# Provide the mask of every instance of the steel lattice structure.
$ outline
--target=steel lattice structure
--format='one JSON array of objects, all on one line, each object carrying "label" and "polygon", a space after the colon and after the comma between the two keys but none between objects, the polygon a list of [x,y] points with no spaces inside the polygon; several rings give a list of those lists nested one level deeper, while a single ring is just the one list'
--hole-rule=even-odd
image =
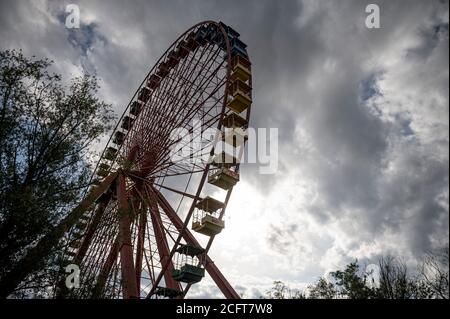
[{"label": "steel lattice structure", "polygon": [[[208,252],[215,237],[224,227],[223,217],[234,186],[239,179],[239,160],[222,161],[224,153],[217,153],[217,143],[227,143],[242,151],[245,145],[251,105],[251,66],[245,45],[236,31],[221,22],[206,21],[195,25],[180,36],[161,57],[145,78],[125,110],[107,144],[94,174],[98,179],[83,201],[72,213],[66,262],[79,265],[81,272],[81,288],[70,291],[61,288],[59,294],[77,298],[183,298],[192,285],[201,280],[206,270],[226,298],[240,298],[209,257]],[[216,133],[207,144],[201,140],[196,125],[200,125],[200,132],[213,128]],[[207,194],[205,185],[221,191],[225,199],[215,199]],[[188,147],[189,156],[175,160],[173,155]],[[197,236],[203,236],[206,243],[202,248]]]}]

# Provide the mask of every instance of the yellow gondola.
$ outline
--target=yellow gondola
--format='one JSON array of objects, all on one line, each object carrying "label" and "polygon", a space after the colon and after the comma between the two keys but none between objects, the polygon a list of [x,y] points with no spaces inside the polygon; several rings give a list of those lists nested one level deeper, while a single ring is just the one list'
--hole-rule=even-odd
[{"label": "yellow gondola", "polygon": [[230,95],[231,94],[233,98],[229,101],[227,105],[229,108],[237,113],[240,113],[247,109],[252,103],[251,94],[251,87],[240,79],[237,79],[232,82],[231,89]]},{"label": "yellow gondola", "polygon": [[248,123],[247,120],[238,114],[234,112],[231,112],[224,117],[222,121],[224,127],[231,128],[235,128],[239,127],[242,128],[247,127]]},{"label": "yellow gondola", "polygon": [[240,55],[236,55],[233,57],[232,64],[232,72],[231,76],[232,80],[239,79],[244,82],[248,81],[250,79],[251,75],[251,65],[249,61],[242,56]]},{"label": "yellow gondola", "polygon": [[248,138],[248,134],[246,130],[248,123],[246,119],[234,112],[231,112],[224,117],[222,121],[223,127],[227,128],[223,134],[222,140],[231,145],[235,147],[241,146]]},{"label": "yellow gondola", "polygon": [[228,144],[234,146],[234,147],[238,147],[244,144],[244,142],[248,139],[248,135],[247,131],[241,128],[232,128],[234,129],[229,129],[224,131],[223,135],[222,140]]},{"label": "yellow gondola", "polygon": [[216,235],[221,232],[225,225],[223,221],[213,215],[215,213],[220,209],[224,207],[223,203],[208,196],[197,202],[196,206],[197,212],[194,216],[192,224],[192,229],[197,232],[205,235],[210,236]]},{"label": "yellow gondola", "polygon": [[208,183],[216,186],[221,188],[225,190],[228,190],[235,185],[239,180],[239,174],[236,172],[225,166],[221,166],[220,168],[216,170],[214,169],[212,174],[208,177]]},{"label": "yellow gondola", "polygon": [[138,116],[141,110],[141,103],[137,102],[139,101],[134,101],[131,105],[130,109],[130,113],[131,115]]},{"label": "yellow gondola", "polygon": [[118,150],[115,148],[110,146],[110,147],[107,148],[105,152],[104,158],[111,161],[115,159]]},{"label": "yellow gondola", "polygon": [[108,164],[103,163],[99,165],[99,168],[97,172],[97,175],[102,177],[106,177],[108,175],[110,167]]},{"label": "yellow gondola", "polygon": [[124,133],[120,131],[116,131],[113,139],[113,143],[114,143],[118,145],[122,145],[125,139],[125,135]]}]

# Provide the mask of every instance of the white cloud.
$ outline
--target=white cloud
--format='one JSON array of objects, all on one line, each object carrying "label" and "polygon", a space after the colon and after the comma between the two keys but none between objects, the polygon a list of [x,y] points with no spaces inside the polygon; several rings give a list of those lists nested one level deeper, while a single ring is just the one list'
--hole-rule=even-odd
[{"label": "white cloud", "polygon": [[[368,260],[390,252],[413,259],[429,248],[448,240],[448,151],[449,147],[448,52],[448,2],[430,1],[381,1],[381,30],[369,30],[364,27],[365,4],[357,1],[334,2],[292,1],[282,6],[271,1],[252,1],[228,3],[193,1],[166,3],[80,1],[82,23],[93,26],[92,41],[83,56],[81,48],[69,43],[67,31],[56,18],[63,5],[40,0],[32,5],[14,1],[6,16],[1,9],[1,48],[22,48],[26,54],[50,57],[56,61],[55,68],[66,77],[80,74],[82,67],[93,67],[103,83],[100,95],[118,111],[123,108],[150,67],[179,34],[196,22],[207,19],[222,20],[236,28],[249,46],[254,76],[254,101],[251,124],[256,127],[278,127],[280,135],[280,169],[276,175],[258,175],[255,165],[243,165],[242,180],[234,190],[226,215],[226,228],[217,238],[210,253],[233,286],[240,286],[246,295],[255,297],[269,289],[273,280],[282,280],[294,287],[304,287],[307,283],[355,258]],[[193,297],[220,295],[209,279],[190,292]]]}]

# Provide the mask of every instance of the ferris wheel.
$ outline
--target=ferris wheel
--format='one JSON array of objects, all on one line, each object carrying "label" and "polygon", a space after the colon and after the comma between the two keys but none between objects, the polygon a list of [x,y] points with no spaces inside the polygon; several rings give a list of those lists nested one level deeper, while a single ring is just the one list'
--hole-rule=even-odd
[{"label": "ferris wheel", "polygon": [[[207,254],[215,238],[220,239],[220,232],[225,228],[224,215],[233,187],[239,180],[239,159],[234,156],[245,148],[252,98],[252,80],[250,59],[238,32],[221,22],[206,21],[195,25],[180,36],[165,52],[150,71],[135,93],[118,122],[95,169],[95,183],[73,218],[65,262],[80,265],[81,288],[69,292],[75,298],[184,298],[191,286],[201,281],[207,272],[226,298],[240,298]],[[221,144],[239,151],[232,154],[217,146]],[[205,137],[204,131],[215,133]]]}]

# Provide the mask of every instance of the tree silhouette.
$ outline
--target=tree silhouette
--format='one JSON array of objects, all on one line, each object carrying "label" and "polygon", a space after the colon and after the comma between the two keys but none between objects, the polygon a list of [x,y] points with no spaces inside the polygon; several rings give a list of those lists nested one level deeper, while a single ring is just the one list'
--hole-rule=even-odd
[{"label": "tree silhouette", "polygon": [[[73,79],[69,87],[63,86],[61,76],[48,72],[53,62],[46,59],[26,58],[21,51],[7,50],[0,53],[0,291],[2,296],[8,295],[24,278],[23,272],[17,271],[23,267],[20,263],[28,249],[55,226],[80,199],[83,189],[87,187],[91,171],[90,160],[93,154],[91,147],[101,134],[110,129],[113,116],[110,106],[98,100],[96,96],[98,86],[96,78],[88,75]],[[33,260],[33,265],[26,265],[31,270],[37,270],[43,267],[46,260]],[[53,253],[49,249],[47,257]]]},{"label": "tree silhouette", "polygon": [[389,256],[379,258],[379,277],[376,282],[371,282],[371,272],[361,271],[361,266],[357,260],[349,264],[342,270],[338,270],[330,273],[330,281],[322,277],[315,283],[308,286],[304,291],[296,290],[294,295],[288,286],[280,281],[275,281],[273,287],[266,294],[266,298],[281,299],[293,299],[297,296],[312,299],[334,299],[338,298],[347,299],[449,299],[449,249],[447,244],[442,248],[425,254],[419,262],[418,271],[410,271],[401,258]]}]

